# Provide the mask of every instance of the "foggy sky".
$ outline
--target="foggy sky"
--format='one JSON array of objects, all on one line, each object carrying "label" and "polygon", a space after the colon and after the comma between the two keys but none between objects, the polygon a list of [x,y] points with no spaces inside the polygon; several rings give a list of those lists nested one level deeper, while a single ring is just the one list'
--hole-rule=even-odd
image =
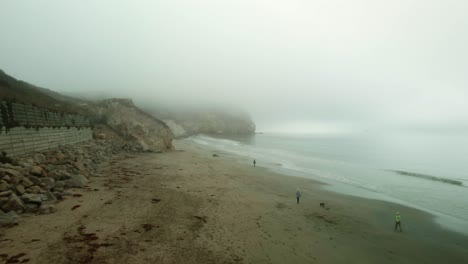
[{"label": "foggy sky", "polygon": [[0,69],[13,76],[39,86],[67,93],[107,93],[117,96],[133,97],[138,103],[161,102],[176,104],[196,103],[211,105],[226,105],[243,108],[251,114],[259,130],[318,130],[365,129],[383,126],[464,129],[468,123],[468,1],[438,0],[294,0],[274,1],[237,0],[187,1],[178,0],[158,1],[43,1],[1,0],[0,5]]}]

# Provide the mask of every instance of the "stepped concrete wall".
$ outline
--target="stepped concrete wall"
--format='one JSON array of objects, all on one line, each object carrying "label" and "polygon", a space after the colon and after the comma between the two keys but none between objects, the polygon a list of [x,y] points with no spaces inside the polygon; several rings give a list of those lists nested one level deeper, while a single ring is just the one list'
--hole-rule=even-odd
[{"label": "stepped concrete wall", "polygon": [[32,106],[9,102],[0,101],[0,152],[5,152],[7,156],[11,157],[18,156],[33,152],[40,151],[56,147],[59,145],[72,144],[92,139],[92,130],[89,121],[83,116],[66,113],[62,113],[54,112]]},{"label": "stepped concrete wall", "polygon": [[15,127],[17,128],[12,128],[6,133],[5,129],[2,129],[0,136],[0,151],[5,153],[10,157],[18,156],[33,152],[40,151],[56,147],[59,145],[72,144],[92,139],[92,128],[78,128],[72,127],[68,128],[64,127],[56,128],[43,128],[37,129],[33,128]]},{"label": "stepped concrete wall", "polygon": [[61,112],[55,112],[33,106],[16,103],[0,101],[0,111],[1,115],[0,122],[0,127],[5,127],[7,131],[12,127],[22,126],[27,127],[64,127],[62,126],[71,127],[90,127],[90,122],[84,116]]}]

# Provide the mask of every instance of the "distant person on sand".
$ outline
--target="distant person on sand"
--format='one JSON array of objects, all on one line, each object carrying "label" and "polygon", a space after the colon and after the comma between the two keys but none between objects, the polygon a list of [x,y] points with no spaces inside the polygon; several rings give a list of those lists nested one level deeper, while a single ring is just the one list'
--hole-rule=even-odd
[{"label": "distant person on sand", "polygon": [[256,165],[256,160],[254,158],[253,162],[254,168]]},{"label": "distant person on sand", "polygon": [[301,194],[299,190],[300,189],[297,189],[296,194],[297,204],[299,204],[299,199],[300,201]]},{"label": "distant person on sand", "polygon": [[396,219],[395,226],[395,232],[397,229],[398,226],[401,233],[402,232],[401,223],[401,217],[398,211],[396,214],[395,221]]}]

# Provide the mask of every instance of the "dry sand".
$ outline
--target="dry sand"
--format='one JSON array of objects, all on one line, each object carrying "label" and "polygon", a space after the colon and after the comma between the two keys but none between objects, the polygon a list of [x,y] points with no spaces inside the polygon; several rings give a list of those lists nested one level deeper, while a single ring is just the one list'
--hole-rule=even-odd
[{"label": "dry sand", "polygon": [[[43,263],[327,263],[468,263],[468,237],[445,230],[433,223],[431,216],[420,211],[385,202],[364,199],[332,193],[322,189],[320,183],[297,177],[278,175],[258,167],[252,167],[236,163],[233,158],[222,154],[218,157],[212,157],[212,152],[200,150],[185,142],[176,142],[177,152],[159,154],[123,155],[115,158],[109,165],[102,168],[101,176],[92,178],[88,188],[71,190],[75,194],[58,204],[58,212],[48,215],[24,215],[19,226],[0,229],[0,263],[14,262]],[[404,233],[393,232],[394,214],[396,210],[401,211]],[[300,205],[296,205],[295,194],[296,187],[300,187],[303,195]],[[320,202],[326,202],[326,208],[319,207]]]}]

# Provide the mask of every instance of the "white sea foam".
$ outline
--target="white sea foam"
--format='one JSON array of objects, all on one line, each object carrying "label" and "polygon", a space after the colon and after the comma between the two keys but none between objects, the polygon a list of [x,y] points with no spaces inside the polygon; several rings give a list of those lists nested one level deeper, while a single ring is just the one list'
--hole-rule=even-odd
[{"label": "white sea foam", "polygon": [[[372,145],[350,141],[323,139],[312,141],[307,138],[293,138],[277,137],[266,135],[257,135],[254,141],[240,141],[228,139],[221,139],[203,135],[199,135],[188,139],[194,142],[216,150],[234,154],[250,159],[257,159],[257,166],[263,166],[289,174],[320,180],[331,184],[329,188],[344,189],[336,186],[349,186],[353,188],[345,188],[348,194],[392,201],[399,201],[403,204],[428,211],[438,215],[438,221],[442,223],[445,215],[457,219],[464,223],[468,223],[468,194],[466,187],[468,179],[461,177],[450,177],[462,181],[464,186],[454,185],[422,178],[400,175],[386,169],[410,171],[418,171],[417,168],[411,168],[412,164],[425,164],[423,168],[434,169],[429,174],[443,175],[450,173],[449,169],[441,170],[442,165],[429,167],[432,163],[428,165],[417,159],[422,157],[416,155],[399,157],[401,153],[376,153],[368,150],[376,147]],[[456,221],[447,221],[447,227]]]}]

